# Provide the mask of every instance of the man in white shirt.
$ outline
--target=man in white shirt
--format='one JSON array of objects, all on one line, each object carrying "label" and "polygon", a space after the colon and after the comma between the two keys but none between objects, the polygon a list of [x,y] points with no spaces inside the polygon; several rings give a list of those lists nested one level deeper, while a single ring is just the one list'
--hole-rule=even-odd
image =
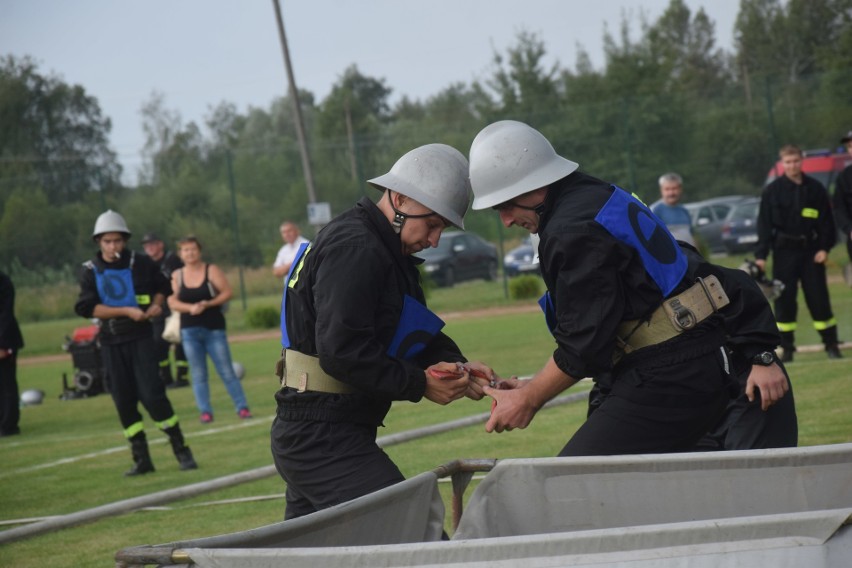
[{"label": "man in white shirt", "polygon": [[288,221],[284,221],[280,227],[280,233],[285,244],[281,247],[273,264],[273,274],[278,278],[284,278],[287,274],[301,244],[310,242],[300,235],[299,229],[295,223]]}]

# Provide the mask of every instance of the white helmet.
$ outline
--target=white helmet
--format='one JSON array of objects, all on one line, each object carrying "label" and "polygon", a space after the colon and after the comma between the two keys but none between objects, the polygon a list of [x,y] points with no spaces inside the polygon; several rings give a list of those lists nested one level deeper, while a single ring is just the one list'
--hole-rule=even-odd
[{"label": "white helmet", "polygon": [[124,233],[128,239],[131,233],[123,217],[119,213],[109,210],[101,214],[97,219],[92,236],[95,240],[101,235],[111,232],[115,232]]},{"label": "white helmet", "polygon": [[41,404],[43,400],[45,395],[44,391],[37,389],[27,389],[21,393],[20,401],[23,406],[30,406],[37,405]]},{"label": "white helmet", "polygon": [[463,218],[470,201],[470,186],[467,160],[459,151],[447,145],[435,143],[421,146],[410,151],[397,160],[389,172],[381,176],[368,180],[369,184],[382,191],[388,189],[411,198],[432,210],[460,229],[464,229]]},{"label": "white helmet", "polygon": [[526,124],[517,121],[505,120],[493,123],[485,128],[475,137],[470,150],[470,180],[474,196],[472,208],[476,210],[486,209],[505,202],[525,193],[544,187],[574,172],[580,165],[557,155],[549,141],[539,132]]}]

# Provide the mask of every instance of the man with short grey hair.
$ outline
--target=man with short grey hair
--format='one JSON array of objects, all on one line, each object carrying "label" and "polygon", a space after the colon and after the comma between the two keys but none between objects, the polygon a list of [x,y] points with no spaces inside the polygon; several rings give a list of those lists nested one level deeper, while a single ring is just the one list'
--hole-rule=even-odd
[{"label": "man with short grey hair", "polygon": [[683,179],[678,173],[671,172],[661,175],[658,181],[662,198],[650,206],[651,210],[667,227],[676,239],[696,246],[692,233],[692,224],[691,217],[688,211],[681,203]]}]

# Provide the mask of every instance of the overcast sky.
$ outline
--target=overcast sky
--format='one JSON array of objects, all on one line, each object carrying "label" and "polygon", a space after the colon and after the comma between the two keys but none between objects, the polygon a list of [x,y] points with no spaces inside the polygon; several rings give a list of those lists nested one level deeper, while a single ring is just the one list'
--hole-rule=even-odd
[{"label": "overcast sky", "polygon": [[[266,108],[274,98],[287,93],[287,83],[272,0],[0,0],[0,53],[34,56],[42,73],[55,73],[68,83],[82,85],[113,123],[111,142],[125,168],[125,182],[134,183],[144,141],[139,110],[154,90],[164,94],[166,107],[179,111],[184,122],[195,121],[201,126],[210,108],[223,101],[234,102],[242,113],[250,106]],[[617,36],[623,16],[638,23],[633,27],[635,40],[641,12],[653,23],[669,4],[669,0],[307,0],[280,0],[296,83],[321,101],[348,66],[355,63],[363,75],[385,80],[395,102],[403,96],[423,101],[454,82],[470,82],[490,76],[492,55],[516,44],[520,30],[538,34],[553,60],[573,69],[579,44],[588,52],[596,68],[603,68],[602,38],[606,29]],[[693,13],[702,6],[715,23],[718,46],[731,51],[733,28],[740,0],[684,0]]]}]

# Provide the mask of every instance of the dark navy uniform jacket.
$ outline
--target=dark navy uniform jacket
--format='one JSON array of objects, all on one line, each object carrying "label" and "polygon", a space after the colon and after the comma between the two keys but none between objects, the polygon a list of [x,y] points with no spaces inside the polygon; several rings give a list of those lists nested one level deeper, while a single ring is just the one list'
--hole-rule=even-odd
[{"label": "dark navy uniform jacket", "polygon": [[815,178],[802,174],[803,179],[802,184],[797,185],[785,175],[778,177],[764,188],[758,218],[758,234],[759,240],[755,254],[756,259],[766,259],[781,233],[790,237],[802,237],[808,240],[805,249],[814,251],[821,250],[829,251],[836,242],[836,230],[828,193],[824,186]]},{"label": "dark navy uniform jacket", "polygon": [[[557,343],[553,356],[558,368],[574,378],[610,376],[613,369],[612,359],[617,328],[621,322],[645,318],[660,306],[664,298],[678,294],[693,284],[697,277],[717,275],[732,303],[697,327],[724,326],[727,344],[749,359],[755,354],[774,347],[780,342],[771,308],[758,287],[744,272],[715,266],[704,260],[690,245],[673,240],[662,222],[657,226],[648,209],[636,200],[628,202],[635,214],[621,219],[602,220],[601,214],[617,190],[612,185],[582,173],[575,172],[551,186],[540,212],[539,249],[541,270],[555,310],[555,326],[552,330]],[[612,232],[641,233],[635,247],[615,236]],[[649,270],[649,249],[659,262],[655,270]]]},{"label": "dark navy uniform jacket", "polygon": [[[79,277],[80,291],[75,307],[75,312],[85,318],[92,318],[96,305],[108,303],[100,295],[97,284],[95,271],[131,269],[133,290],[139,309],[146,310],[156,294],[171,295],[170,283],[153,260],[143,254],[135,254],[130,251],[125,251],[117,262],[105,264],[99,251],[93,260],[85,262]],[[99,340],[105,344],[115,344],[152,336],[151,325],[149,321],[136,322],[125,316],[101,321]]]},{"label": "dark navy uniform jacket", "polygon": [[386,218],[371,200],[364,197],[351,209],[338,216],[322,229],[303,258],[303,263],[296,262],[290,276],[293,285],[286,290],[286,329],[291,348],[304,354],[318,356],[322,369],[336,379],[356,388],[354,394],[300,393],[290,388],[281,389],[276,395],[279,419],[290,420],[347,421],[380,425],[394,400],[420,401],[425,391],[424,368],[441,361],[455,362],[465,360],[456,344],[440,331],[412,361],[389,353],[401,316],[406,295],[425,305],[416,259],[402,254],[400,239]]}]

